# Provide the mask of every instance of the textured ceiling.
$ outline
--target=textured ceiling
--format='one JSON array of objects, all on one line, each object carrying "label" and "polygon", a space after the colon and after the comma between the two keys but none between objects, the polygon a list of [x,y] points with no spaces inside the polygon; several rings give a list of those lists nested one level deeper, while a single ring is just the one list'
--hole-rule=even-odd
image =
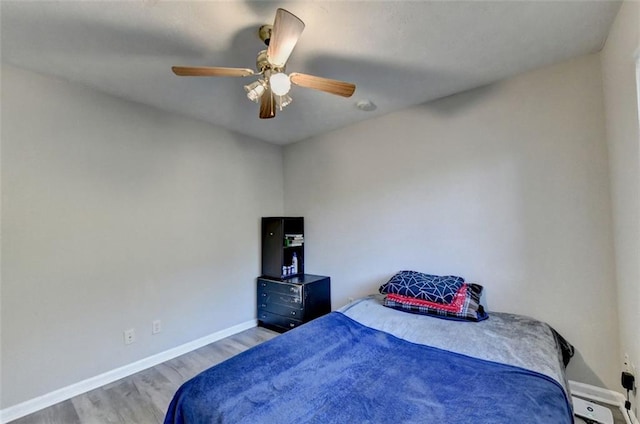
[{"label": "textured ceiling", "polygon": [[[489,83],[532,69],[600,50],[621,3],[605,1],[507,1],[503,2],[419,1],[301,1],[295,2],[117,1],[1,1],[1,60],[13,65],[79,82],[116,96],[207,121],[215,125],[277,144],[290,143],[370,118]],[[255,68],[256,54],[265,47],[256,35],[259,26],[273,21],[276,7],[284,7],[305,21],[305,30],[288,63],[287,70],[354,82],[358,89],[350,99],[298,87],[292,88],[293,103],[271,120],[258,120],[258,106],[246,99],[243,86],[255,78],[212,78],[176,77],[171,71],[171,65],[245,67]],[[379,107],[371,113],[358,110],[354,104],[361,99],[370,99]]]}]

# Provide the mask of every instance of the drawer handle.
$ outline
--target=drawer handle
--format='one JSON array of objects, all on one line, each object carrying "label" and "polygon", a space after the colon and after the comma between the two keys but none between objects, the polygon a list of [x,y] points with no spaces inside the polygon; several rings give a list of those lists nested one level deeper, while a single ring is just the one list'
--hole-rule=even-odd
[{"label": "drawer handle", "polygon": [[295,311],[291,311],[291,315],[295,316],[296,314],[296,312]]},{"label": "drawer handle", "polygon": [[263,303],[262,305],[261,303],[261,306],[262,308],[266,308],[267,305]]},{"label": "drawer handle", "polygon": [[291,328],[295,327],[295,324],[293,323],[291,323],[289,324]]},{"label": "drawer handle", "polygon": [[262,296],[265,297],[268,295],[266,293],[262,293]]},{"label": "drawer handle", "polygon": [[261,318],[266,319],[267,318],[266,314],[263,314],[262,313]]},{"label": "drawer handle", "polygon": [[262,282],[264,283],[261,283],[262,288],[263,287],[266,287],[266,283]]}]

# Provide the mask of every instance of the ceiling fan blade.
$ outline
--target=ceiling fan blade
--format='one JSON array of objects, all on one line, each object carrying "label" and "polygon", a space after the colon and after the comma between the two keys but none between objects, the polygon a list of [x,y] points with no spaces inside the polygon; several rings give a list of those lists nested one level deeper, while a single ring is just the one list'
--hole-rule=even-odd
[{"label": "ceiling fan blade", "polygon": [[267,119],[274,118],[276,114],[276,106],[274,97],[271,89],[268,86],[265,91],[261,97],[260,107],[260,111],[259,115],[260,119]]},{"label": "ceiling fan blade", "polygon": [[283,67],[286,63],[304,29],[305,25],[299,18],[284,9],[278,8],[276,14],[267,52],[267,59],[274,67]]},{"label": "ceiling fan blade", "polygon": [[289,76],[292,83],[299,86],[313,89],[345,97],[351,97],[357,87],[354,84],[336,80],[298,73],[291,73]]},{"label": "ceiling fan blade", "polygon": [[172,71],[179,76],[193,76],[216,77],[241,77],[250,76],[256,74],[253,70],[246,68],[236,68],[214,67],[187,67],[173,66]]}]

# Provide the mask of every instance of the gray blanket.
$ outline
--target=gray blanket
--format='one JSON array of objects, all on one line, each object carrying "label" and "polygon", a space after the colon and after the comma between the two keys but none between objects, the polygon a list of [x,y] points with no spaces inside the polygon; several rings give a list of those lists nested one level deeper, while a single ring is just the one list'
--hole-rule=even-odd
[{"label": "gray blanket", "polygon": [[513,314],[492,312],[489,319],[479,322],[468,322],[445,320],[433,317],[413,314],[388,308],[382,305],[383,296],[375,294],[361,299],[344,307],[338,311],[364,325],[393,335],[404,340],[455,352],[476,358],[515,366],[543,374],[555,380],[562,385],[568,398],[569,392],[560,349],[549,325],[529,317]]}]

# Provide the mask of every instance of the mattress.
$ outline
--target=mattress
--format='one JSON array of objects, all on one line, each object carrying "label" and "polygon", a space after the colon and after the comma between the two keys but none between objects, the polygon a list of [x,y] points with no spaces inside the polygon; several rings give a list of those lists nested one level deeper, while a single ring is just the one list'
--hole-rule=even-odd
[{"label": "mattress", "polygon": [[203,372],[181,386],[169,406],[164,424],[213,423],[519,423],[560,424],[573,422],[560,350],[552,329],[544,323],[518,315],[493,313],[488,320],[479,323],[451,321],[384,308],[378,295],[363,299],[259,345]]}]

